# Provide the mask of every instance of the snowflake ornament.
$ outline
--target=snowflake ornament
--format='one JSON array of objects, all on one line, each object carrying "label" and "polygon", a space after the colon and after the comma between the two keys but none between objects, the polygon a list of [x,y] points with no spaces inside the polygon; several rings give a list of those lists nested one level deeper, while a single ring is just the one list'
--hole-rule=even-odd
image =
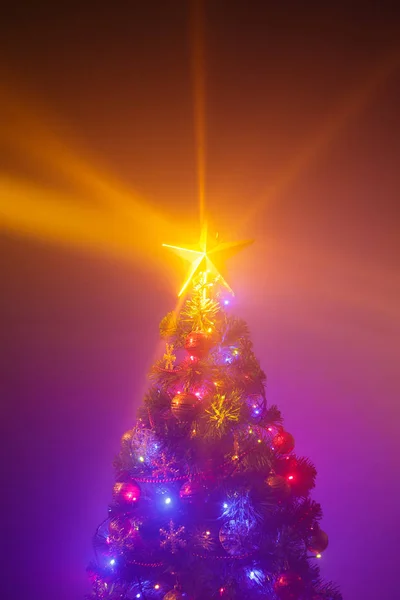
[{"label": "snowflake ornament", "polygon": [[181,526],[176,528],[172,520],[171,520],[169,524],[169,529],[160,528],[160,535],[162,539],[160,543],[161,548],[169,550],[173,554],[177,553],[178,550],[186,547],[186,540],[184,537],[185,527]]},{"label": "snowflake ornament", "polygon": [[152,464],[153,468],[152,472],[152,476],[156,478],[167,478],[175,475],[179,472],[177,468],[174,467],[175,461],[168,458],[165,452],[161,452],[160,456],[153,459]]}]

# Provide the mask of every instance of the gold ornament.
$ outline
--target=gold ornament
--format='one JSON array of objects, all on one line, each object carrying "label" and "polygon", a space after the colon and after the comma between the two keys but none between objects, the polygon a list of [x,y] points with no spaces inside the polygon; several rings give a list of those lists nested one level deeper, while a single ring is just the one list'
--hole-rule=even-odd
[{"label": "gold ornament", "polygon": [[208,231],[207,224],[204,222],[201,232],[198,249],[191,249],[163,244],[164,247],[168,248],[178,255],[191,263],[191,267],[187,278],[178,295],[181,296],[195,277],[199,274],[202,274],[202,289],[204,297],[206,297],[207,285],[211,277],[218,280],[233,294],[232,290],[220,273],[215,263],[222,259],[224,260],[235,254],[245,247],[253,243],[253,240],[225,243],[217,243],[210,250],[208,240]]},{"label": "gold ornament", "polygon": [[184,393],[179,393],[174,396],[171,402],[171,411],[174,416],[178,421],[183,422],[188,422],[193,421],[197,411],[199,404],[199,400],[196,395],[189,392],[182,392]]},{"label": "gold ornament", "polygon": [[188,598],[186,593],[184,595],[176,585],[175,588],[167,593],[164,597],[163,600],[183,600]]},{"label": "gold ornament", "polygon": [[214,321],[220,309],[219,303],[216,301],[209,298],[204,298],[199,295],[195,295],[187,301],[185,306],[181,313],[184,321],[190,322],[195,330],[211,334],[214,330]]},{"label": "gold ornament", "polygon": [[210,530],[204,530],[200,528],[193,534],[193,540],[195,547],[207,551],[214,551],[216,544],[215,540],[212,535]]},{"label": "gold ornament", "polygon": [[163,359],[165,362],[165,369],[169,370],[173,370],[175,361],[176,361],[176,355],[173,354],[174,349],[174,345],[172,344],[166,343],[166,351],[163,357]]},{"label": "gold ornament", "polygon": [[228,396],[219,394],[215,395],[213,400],[210,405],[205,411],[208,416],[208,422],[212,431],[216,434],[223,435],[230,424],[239,420],[241,408],[241,397],[239,392],[234,391]]},{"label": "gold ornament", "polygon": [[186,547],[186,541],[183,536],[185,531],[184,525],[177,528],[176,529],[172,519],[169,524],[169,529],[160,528],[160,536],[163,538],[160,543],[160,546],[165,549],[169,549],[172,554],[174,554],[180,549]]}]

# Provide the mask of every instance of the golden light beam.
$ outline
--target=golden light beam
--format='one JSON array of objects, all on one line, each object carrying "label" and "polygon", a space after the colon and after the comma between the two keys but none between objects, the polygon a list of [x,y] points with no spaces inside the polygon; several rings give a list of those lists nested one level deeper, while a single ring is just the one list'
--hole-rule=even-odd
[{"label": "golden light beam", "polygon": [[205,218],[205,199],[206,155],[205,98],[205,59],[204,36],[204,5],[203,0],[192,0],[191,5],[191,35],[192,47],[191,66],[193,85],[194,119],[194,129],[196,150],[197,183],[199,207],[200,224],[203,225]]},{"label": "golden light beam", "polygon": [[148,262],[154,257],[153,239],[141,227],[122,216],[115,215],[112,220],[106,211],[73,201],[70,196],[39,187],[32,184],[13,180],[2,176],[0,180],[0,228],[14,233],[21,237],[31,238],[39,241],[96,253],[102,255],[130,261],[141,260],[145,257]]},{"label": "golden light beam", "polygon": [[273,191],[265,193],[260,200],[254,204],[251,210],[246,217],[246,222],[252,220],[263,204],[277,198],[299,175],[314,160],[320,155],[323,151],[340,133],[350,119],[360,113],[374,97],[385,82],[400,66],[400,54],[398,50],[389,55],[377,65],[367,80],[362,83],[345,98],[337,109],[333,118],[327,120],[311,139],[307,140],[291,161],[278,174],[268,187]]},{"label": "golden light beam", "polygon": [[[178,234],[178,228],[166,220],[160,213],[150,206],[132,190],[122,185],[120,181],[108,174],[106,168],[96,169],[77,152],[73,151],[69,145],[46,126],[47,122],[56,123],[57,119],[47,110],[40,110],[38,102],[30,102],[30,109],[19,98],[4,82],[0,87],[0,110],[2,114],[2,125],[0,136],[2,144],[9,147],[23,161],[38,165],[51,175],[55,175],[69,186],[73,186],[82,200],[109,210],[111,214],[117,218],[124,217],[141,226],[145,223],[151,223],[152,231],[160,233],[172,227]],[[0,210],[8,210],[7,198],[3,197],[0,200]],[[24,93],[24,99],[28,98],[30,94]],[[71,195],[71,205],[73,200]]]},{"label": "golden light beam", "polygon": [[198,270],[200,265],[203,260],[204,256],[202,253],[193,263],[186,280],[178,294],[178,297],[182,297],[190,283]]}]

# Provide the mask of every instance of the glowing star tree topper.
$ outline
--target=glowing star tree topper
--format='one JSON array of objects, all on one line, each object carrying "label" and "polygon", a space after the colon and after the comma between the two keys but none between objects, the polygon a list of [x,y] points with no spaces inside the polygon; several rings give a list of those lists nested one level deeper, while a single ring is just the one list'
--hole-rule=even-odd
[{"label": "glowing star tree topper", "polygon": [[204,284],[206,284],[208,275],[218,279],[230,292],[233,296],[233,291],[221,274],[218,267],[220,263],[226,260],[237,253],[244,248],[253,243],[254,240],[246,240],[235,242],[226,242],[222,243],[217,241],[215,245],[210,247],[207,224],[205,223],[202,228],[199,242],[198,249],[191,249],[165,244],[163,246],[170,249],[179,256],[191,263],[189,273],[178,295],[182,296],[195,276],[203,273],[204,279]]}]

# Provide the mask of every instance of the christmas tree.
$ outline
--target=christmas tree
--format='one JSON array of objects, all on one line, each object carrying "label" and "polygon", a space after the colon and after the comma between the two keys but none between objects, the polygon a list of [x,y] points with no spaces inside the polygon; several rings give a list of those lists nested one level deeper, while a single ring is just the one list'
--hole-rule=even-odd
[{"label": "christmas tree", "polygon": [[89,567],[94,586],[90,599],[195,600],[229,599],[312,600],[340,600],[341,596],[334,584],[322,582],[317,561],[328,544],[327,534],[320,528],[321,506],[308,496],[315,484],[316,469],[308,459],[296,456],[294,437],[284,429],[280,410],[267,402],[264,374],[255,355],[246,322],[230,313],[232,291],[218,269],[218,259],[225,259],[249,243],[218,244],[209,251],[205,228],[197,250],[168,247],[192,263],[189,276],[181,291],[180,308],[168,314],[160,323],[160,333],[166,344],[165,352],[150,370],[151,384],[133,427],[123,435],[120,452],[115,461],[116,479],[107,519],[98,527],[94,541],[96,562]]}]

